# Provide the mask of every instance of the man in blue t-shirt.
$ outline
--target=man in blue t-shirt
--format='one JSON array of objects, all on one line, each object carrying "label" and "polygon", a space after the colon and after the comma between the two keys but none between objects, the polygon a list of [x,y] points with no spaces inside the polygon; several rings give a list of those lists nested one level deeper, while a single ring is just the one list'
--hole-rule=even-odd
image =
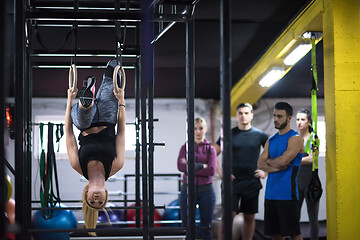
[{"label": "man in blue t-shirt", "polygon": [[292,106],[285,102],[279,102],[275,104],[274,115],[274,124],[278,132],[269,138],[265,145],[264,149],[259,158],[258,163],[258,168],[268,172],[268,177],[266,185],[265,196],[265,210],[264,223],[265,221],[264,231],[265,235],[271,235],[273,240],[281,239],[285,236],[290,236],[292,240],[298,240],[303,239],[300,230],[298,204],[297,177],[304,149],[302,137],[290,127],[290,123],[293,112]]},{"label": "man in blue t-shirt", "polygon": [[[258,211],[258,200],[259,192],[262,187],[259,178],[265,178],[267,174],[257,168],[257,161],[259,157],[261,146],[264,146],[266,141],[267,141],[268,135],[256,128],[251,126],[251,122],[253,118],[253,107],[248,103],[242,103],[237,106],[236,118],[238,122],[238,126],[232,128],[232,183],[233,190],[232,199],[232,218],[233,220],[238,212],[243,212],[244,221],[242,229],[242,239],[252,239],[254,234],[255,226],[255,215]],[[221,151],[220,147],[221,141],[219,139],[214,146],[218,155],[219,155]],[[222,170],[218,162],[217,172],[221,178],[222,176]],[[221,240],[222,234],[222,224],[220,224],[219,235],[219,239]]]}]

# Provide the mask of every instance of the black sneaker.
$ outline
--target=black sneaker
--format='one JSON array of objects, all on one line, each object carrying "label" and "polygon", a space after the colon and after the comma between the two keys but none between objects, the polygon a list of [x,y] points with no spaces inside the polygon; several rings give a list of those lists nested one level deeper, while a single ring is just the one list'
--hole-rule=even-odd
[{"label": "black sneaker", "polygon": [[113,75],[114,69],[117,65],[117,63],[116,59],[111,59],[113,60],[108,61],[106,68],[105,75],[110,78],[113,78]]},{"label": "black sneaker", "polygon": [[91,76],[90,76],[86,78],[85,79],[83,82],[83,87],[79,92],[79,99],[82,105],[86,108],[88,108],[91,104],[93,100],[94,96],[92,89],[95,84],[96,80],[95,77]]}]

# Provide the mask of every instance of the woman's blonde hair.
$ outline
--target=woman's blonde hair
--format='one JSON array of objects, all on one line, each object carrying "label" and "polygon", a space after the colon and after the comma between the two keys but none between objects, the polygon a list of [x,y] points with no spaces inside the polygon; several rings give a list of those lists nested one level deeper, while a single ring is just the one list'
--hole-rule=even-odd
[{"label": "woman's blonde hair", "polygon": [[207,126],[207,124],[204,118],[200,117],[198,117],[194,119],[194,123],[196,124],[197,123],[203,123],[206,128]]},{"label": "woman's blonde hair", "polygon": [[[103,204],[103,205],[98,208],[95,208],[89,205],[89,204],[87,201],[87,194],[89,186],[88,184],[84,187],[82,197],[83,202],[82,203],[82,208],[83,216],[85,223],[85,227],[89,229],[97,228],[96,227],[96,226],[98,218],[98,211],[104,209],[104,207],[106,204],[108,200],[108,193],[106,190],[106,198]],[[96,236],[96,233],[94,232],[89,232],[90,235],[95,236]]]}]

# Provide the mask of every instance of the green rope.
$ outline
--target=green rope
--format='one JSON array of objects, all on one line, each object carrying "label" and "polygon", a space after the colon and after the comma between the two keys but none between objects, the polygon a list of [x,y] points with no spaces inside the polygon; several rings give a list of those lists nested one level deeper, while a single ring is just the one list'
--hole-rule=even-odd
[{"label": "green rope", "polygon": [[311,93],[312,114],[313,123],[312,126],[315,135],[313,138],[312,143],[313,159],[312,170],[314,171],[318,169],[318,164],[319,146],[320,144],[317,133],[317,101],[318,81],[317,77],[316,58],[316,51],[315,38],[312,38],[311,43],[312,43],[311,56],[311,62],[313,77],[313,81]]}]

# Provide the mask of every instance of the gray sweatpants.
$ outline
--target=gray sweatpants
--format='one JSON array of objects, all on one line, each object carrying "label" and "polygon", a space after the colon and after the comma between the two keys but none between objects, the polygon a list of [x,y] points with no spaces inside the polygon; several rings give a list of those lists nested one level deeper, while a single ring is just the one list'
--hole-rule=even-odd
[{"label": "gray sweatpants", "polygon": [[93,107],[85,109],[81,108],[78,102],[72,106],[71,113],[72,120],[75,126],[80,130],[84,130],[88,128],[92,124],[100,122],[104,122],[113,124],[117,124],[118,102],[113,93],[114,86],[113,85],[113,79],[103,74],[103,80],[97,92]]}]

